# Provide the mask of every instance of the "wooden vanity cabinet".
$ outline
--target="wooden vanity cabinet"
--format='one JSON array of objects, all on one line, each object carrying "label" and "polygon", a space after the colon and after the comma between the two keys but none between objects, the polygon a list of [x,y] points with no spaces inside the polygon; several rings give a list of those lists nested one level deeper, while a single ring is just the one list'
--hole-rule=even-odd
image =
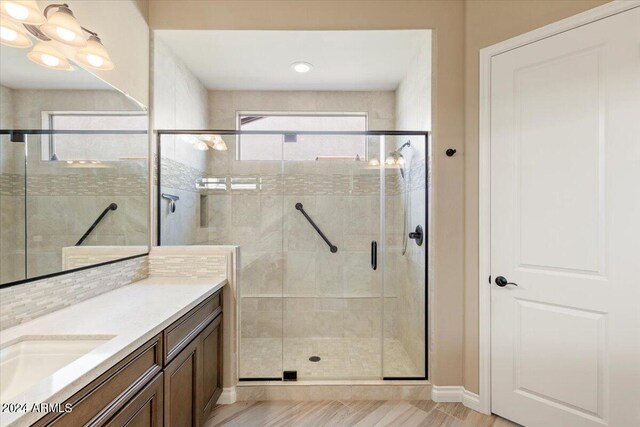
[{"label": "wooden vanity cabinet", "polygon": [[197,359],[199,372],[198,378],[202,380],[198,382],[197,387],[198,407],[200,420],[204,421],[208,417],[222,392],[222,316],[218,316],[199,336],[199,343],[198,347],[199,355]]},{"label": "wooden vanity cabinet", "polygon": [[201,426],[210,413],[222,391],[221,380],[221,362],[222,358],[221,333],[221,326],[222,316],[218,315],[197,337],[174,358],[164,370],[165,378],[164,382],[165,408],[165,426]]},{"label": "wooden vanity cabinet", "polygon": [[195,340],[180,352],[165,369],[165,375],[164,388],[165,398],[164,402],[165,410],[165,426],[199,426],[198,419],[197,399],[198,371],[197,367],[199,355],[198,347],[199,341]]},{"label": "wooden vanity cabinet", "polygon": [[161,333],[128,355],[110,369],[65,402],[72,404],[72,412],[60,414],[50,413],[36,422],[35,426],[56,426],[161,427],[200,427],[208,416],[222,391],[221,379],[222,375],[222,291],[218,291],[172,324]]}]

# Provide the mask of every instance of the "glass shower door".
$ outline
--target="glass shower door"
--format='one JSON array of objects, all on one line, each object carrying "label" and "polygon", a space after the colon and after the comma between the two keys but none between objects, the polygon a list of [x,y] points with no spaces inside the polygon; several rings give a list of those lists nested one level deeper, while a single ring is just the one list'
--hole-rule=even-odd
[{"label": "glass shower door", "polygon": [[388,379],[423,379],[426,375],[426,275],[428,218],[427,213],[427,176],[429,157],[429,147],[426,134],[421,135],[395,135],[386,137],[385,185],[386,189],[383,199],[385,216],[384,277],[384,294],[383,321],[384,325],[383,360],[383,378]]},{"label": "glass shower door", "polygon": [[[162,244],[238,245],[238,372],[240,380],[278,380],[295,371],[297,379],[414,379],[426,377],[426,307],[427,215],[429,147],[426,133],[414,132],[365,133],[261,132],[218,131],[228,150],[196,150],[198,141],[208,140],[197,133],[180,135],[160,134],[160,192],[179,196],[180,208],[172,213],[166,200],[160,198],[158,208]],[[330,157],[317,154],[315,144],[340,144],[353,150],[355,155]],[[256,149],[263,146],[278,147],[279,153],[264,149],[271,157],[259,159],[241,157],[248,148]],[[423,230],[423,243],[407,237],[419,224]]]},{"label": "glass shower door", "polygon": [[[372,247],[381,253],[381,191],[382,185],[380,136],[365,136],[331,135],[331,139],[360,138],[364,146],[363,153],[345,158],[331,158],[306,161],[289,161],[284,163],[284,189],[283,208],[285,231],[283,248],[284,262],[283,291],[283,371],[296,371],[298,379],[380,379],[382,374],[381,366],[382,286],[382,259],[372,258]],[[318,137],[318,144],[324,143],[327,137]]]}]

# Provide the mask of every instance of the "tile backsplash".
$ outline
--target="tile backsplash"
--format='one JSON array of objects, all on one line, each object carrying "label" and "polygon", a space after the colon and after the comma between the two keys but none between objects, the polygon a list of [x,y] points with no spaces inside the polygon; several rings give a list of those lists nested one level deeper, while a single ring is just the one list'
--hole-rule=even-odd
[{"label": "tile backsplash", "polygon": [[149,268],[147,255],[136,258],[53,277],[6,288],[0,289],[0,329],[6,329],[99,295],[148,277]]},{"label": "tile backsplash", "polygon": [[227,272],[227,256],[219,251],[219,249],[214,249],[210,246],[167,246],[163,247],[154,247],[149,256],[149,270],[150,276],[157,277],[174,277],[193,278],[193,279],[225,276]]}]

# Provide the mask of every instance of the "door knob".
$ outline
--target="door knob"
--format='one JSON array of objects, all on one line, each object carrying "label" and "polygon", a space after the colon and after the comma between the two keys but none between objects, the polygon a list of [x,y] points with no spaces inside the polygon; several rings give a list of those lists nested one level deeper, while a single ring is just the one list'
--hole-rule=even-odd
[{"label": "door knob", "polygon": [[505,277],[501,276],[497,276],[495,279],[495,284],[499,286],[500,287],[504,287],[507,285],[511,285],[518,286],[516,283],[512,282],[508,282],[508,281]]}]

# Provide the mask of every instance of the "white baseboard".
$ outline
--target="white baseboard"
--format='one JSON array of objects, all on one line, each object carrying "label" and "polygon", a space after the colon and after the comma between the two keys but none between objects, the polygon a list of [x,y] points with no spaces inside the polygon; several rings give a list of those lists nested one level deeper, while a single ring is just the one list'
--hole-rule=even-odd
[{"label": "white baseboard", "polygon": [[235,385],[234,387],[223,388],[223,390],[217,402],[217,404],[232,404],[236,402],[237,400],[236,389]]},{"label": "white baseboard", "polygon": [[464,391],[464,387],[460,386],[440,386],[432,385],[432,400],[435,402],[462,402],[462,398]]},{"label": "white baseboard", "polygon": [[479,395],[466,390],[463,390],[462,402],[464,406],[479,412],[485,412],[482,407],[480,400]]},{"label": "white baseboard", "polygon": [[481,404],[479,396],[476,394],[466,390],[461,386],[438,386],[434,385],[432,388],[432,400],[436,402],[461,402],[464,406],[476,411],[485,413]]}]

